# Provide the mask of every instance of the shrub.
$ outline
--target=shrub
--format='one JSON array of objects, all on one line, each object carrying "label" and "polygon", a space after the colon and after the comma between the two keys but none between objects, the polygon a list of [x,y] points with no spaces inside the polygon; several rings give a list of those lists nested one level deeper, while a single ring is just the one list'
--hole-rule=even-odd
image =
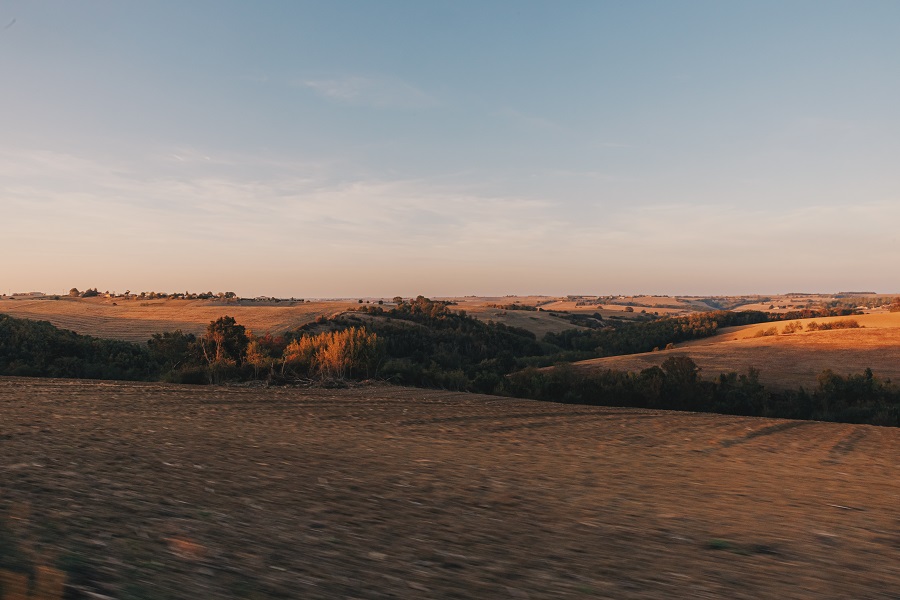
[{"label": "shrub", "polygon": [[854,319],[847,319],[845,320],[837,321],[820,324],[814,321],[809,323],[807,327],[808,331],[821,331],[841,329],[853,329],[863,327]]},{"label": "shrub", "polygon": [[375,372],[380,354],[377,334],[367,332],[364,328],[352,327],[343,331],[327,332],[312,336],[303,336],[292,341],[285,349],[283,354],[282,373],[289,372],[297,376],[312,377],[316,376],[328,379],[340,379],[351,378],[355,375],[369,377]]},{"label": "shrub", "polygon": [[799,321],[795,321],[788,324],[783,328],[782,333],[785,334],[792,334],[799,331],[803,331],[803,325]]},{"label": "shrub", "polygon": [[773,326],[767,329],[757,331],[754,337],[763,337],[774,336],[778,334],[777,328]]}]

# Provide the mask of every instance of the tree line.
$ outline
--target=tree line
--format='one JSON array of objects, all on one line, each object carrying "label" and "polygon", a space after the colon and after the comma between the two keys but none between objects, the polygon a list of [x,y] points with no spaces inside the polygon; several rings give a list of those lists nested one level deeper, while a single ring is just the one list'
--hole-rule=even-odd
[{"label": "tree line", "polygon": [[451,308],[451,304],[419,296],[390,308],[366,304],[357,311],[319,320],[281,335],[255,335],[228,315],[211,322],[200,336],[177,331],[156,334],[144,345],[82,336],[45,323],[0,316],[0,374],[9,375],[113,379],[154,380],[199,384],[259,380],[277,383],[305,380],[378,378],[398,384],[507,395],[555,401],[805,418],[815,418],[895,424],[900,395],[890,382],[881,381],[872,374],[844,378],[830,373],[824,381],[829,384],[811,392],[771,393],[763,389],[756,372],[725,374],[708,382],[699,377],[697,368],[687,357],[672,357],[662,365],[637,373],[579,370],[565,363],[588,358],[646,351],[669,343],[713,335],[722,327],[749,324],[772,319],[765,313],[716,311],[646,322],[621,323],[596,330],[571,330],[538,338],[527,330],[475,319]]},{"label": "tree line", "polygon": [[696,364],[688,356],[671,356],[660,365],[636,372],[580,369],[567,364],[548,369],[529,368],[509,375],[507,394],[518,397],[590,405],[633,407],[781,418],[876,424],[884,426],[900,426],[900,387],[878,377],[868,368],[862,374],[840,375],[828,369],[819,374],[817,387],[811,390],[769,391],[759,381],[759,371],[751,367],[745,374],[723,373],[710,380],[703,379]]},{"label": "tree line", "polygon": [[210,323],[204,334],[199,337],[179,331],[156,334],[148,341],[149,359],[159,367],[161,378],[167,381],[182,383],[219,383],[229,380],[238,380],[341,379],[368,378],[374,376],[380,359],[381,347],[377,335],[356,327],[313,334],[293,334],[290,339],[283,336],[255,336],[229,316],[224,316]]},{"label": "tree line", "polygon": [[590,352],[599,357],[647,352],[680,342],[712,336],[716,334],[720,328],[724,327],[762,323],[771,319],[769,313],[754,311],[731,312],[727,311],[713,311],[678,317],[666,318],[644,322],[616,322],[599,329],[566,330],[556,333],[550,332],[545,337],[546,341],[565,350]]},{"label": "tree line", "polygon": [[0,314],[0,375],[20,376],[137,380],[147,380],[155,378],[159,372],[150,359],[150,353],[146,347],[133,343],[95,338],[56,328],[48,322],[19,319]]}]

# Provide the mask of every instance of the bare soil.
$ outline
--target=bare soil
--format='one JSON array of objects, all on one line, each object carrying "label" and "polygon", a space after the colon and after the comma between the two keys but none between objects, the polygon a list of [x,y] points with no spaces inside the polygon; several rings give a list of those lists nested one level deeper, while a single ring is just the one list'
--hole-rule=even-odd
[{"label": "bare soil", "polygon": [[69,561],[72,588],[114,598],[841,598],[900,599],[900,483],[900,430],[865,426],[562,405],[474,395],[379,386],[338,389],[199,387],[130,383],[0,378],[0,512],[29,558]]}]

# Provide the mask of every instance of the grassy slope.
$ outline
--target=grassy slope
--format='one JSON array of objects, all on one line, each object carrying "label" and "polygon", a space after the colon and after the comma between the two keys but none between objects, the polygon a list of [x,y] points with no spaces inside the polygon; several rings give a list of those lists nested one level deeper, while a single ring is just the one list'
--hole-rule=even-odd
[{"label": "grassy slope", "polygon": [[[615,305],[578,305],[573,301],[544,296],[522,296],[520,297],[486,297],[446,298],[458,303],[452,308],[464,311],[470,316],[483,321],[491,321],[528,330],[535,334],[539,340],[548,332],[556,333],[569,329],[584,329],[564,319],[551,315],[550,311],[590,314],[599,313],[605,319],[615,316],[619,318],[628,319],[639,317],[641,308],[637,308],[635,313],[625,313],[625,306]],[[505,310],[490,305],[508,305],[516,302],[528,306],[540,306],[544,311]],[[662,312],[679,312],[665,309],[654,309]]]},{"label": "grassy slope", "polygon": [[[781,332],[787,323],[768,323],[727,329],[717,336],[681,344],[673,350],[583,361],[575,365],[584,368],[598,368],[634,371],[660,364],[672,354],[687,354],[699,365],[706,376],[711,377],[726,371],[745,371],[749,366],[761,369],[761,382],[774,389],[816,386],[816,376],[827,367],[841,374],[858,373],[869,367],[879,376],[900,382],[900,365],[896,350],[900,345],[900,313],[878,313],[852,317],[837,317],[801,320],[805,331],[788,335],[755,337],[757,332],[775,327]],[[805,330],[810,321],[824,323],[855,319],[864,328],[810,332]]]}]

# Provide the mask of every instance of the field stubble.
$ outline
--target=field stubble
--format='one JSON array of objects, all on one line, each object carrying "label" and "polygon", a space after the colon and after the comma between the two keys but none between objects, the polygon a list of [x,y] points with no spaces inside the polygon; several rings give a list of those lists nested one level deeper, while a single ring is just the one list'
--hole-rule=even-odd
[{"label": "field stubble", "polygon": [[337,390],[198,387],[109,382],[0,378],[0,515],[20,515],[14,528],[43,556],[80,555],[85,588],[117,598],[775,598],[896,598],[900,583],[900,522],[896,474],[900,461],[900,430],[876,427],[566,405],[383,386]]}]

